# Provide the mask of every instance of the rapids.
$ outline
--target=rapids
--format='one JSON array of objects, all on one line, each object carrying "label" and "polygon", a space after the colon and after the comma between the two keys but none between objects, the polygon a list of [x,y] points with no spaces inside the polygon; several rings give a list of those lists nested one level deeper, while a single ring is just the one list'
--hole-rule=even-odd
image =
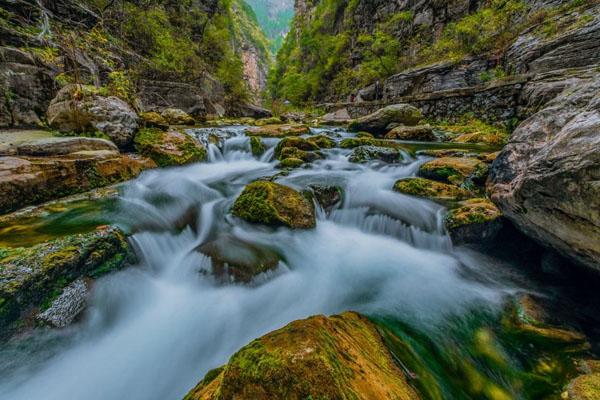
[{"label": "rapids", "polygon": [[[309,231],[276,230],[247,224],[229,215],[228,210],[245,185],[254,180],[279,174],[272,152],[277,140],[266,139],[268,151],[258,159],[251,155],[249,141],[240,127],[189,130],[209,146],[209,162],[174,168],[147,171],[121,188],[117,207],[105,218],[134,233],[130,239],[141,263],[97,281],[84,320],[64,332],[45,334],[3,354],[0,381],[0,398],[8,400],[122,399],[135,400],[181,399],[209,370],[224,364],[233,353],[253,339],[295,320],[317,314],[333,314],[352,309],[370,316],[398,320],[433,336],[444,336],[446,319],[476,310],[499,311],[504,295],[516,289],[498,272],[500,261],[469,249],[454,248],[442,227],[443,207],[431,202],[392,192],[395,180],[413,175],[426,158],[404,154],[404,161],[394,166],[376,162],[362,165],[348,162],[349,150],[333,149],[324,151],[325,159],[277,178],[278,182],[300,189],[316,184],[341,186],[344,201],[330,213],[318,208],[317,228]],[[276,271],[258,277],[249,285],[223,285],[201,271],[211,270],[210,259],[194,249],[219,233],[226,233],[276,250],[283,260]],[[335,129],[336,141],[350,134]]]}]

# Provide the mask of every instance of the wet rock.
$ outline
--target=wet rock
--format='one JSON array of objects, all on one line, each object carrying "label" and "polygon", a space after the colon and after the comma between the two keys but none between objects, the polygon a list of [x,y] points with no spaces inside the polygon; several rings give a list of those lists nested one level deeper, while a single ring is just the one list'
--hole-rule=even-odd
[{"label": "wet rock", "polygon": [[72,235],[42,243],[28,248],[0,248],[0,319],[0,333],[4,334],[13,328],[13,323],[22,318],[35,308],[47,309],[71,282],[83,277],[95,278],[121,268],[127,263],[134,260],[132,252],[122,232],[115,228],[103,228],[84,234]]},{"label": "wet rock", "polygon": [[402,160],[401,159],[400,152],[396,149],[386,147],[372,146],[368,145],[366,146],[362,146],[355,148],[349,158],[349,161],[355,163],[365,163],[370,161],[377,160],[383,161],[387,163],[396,163]]},{"label": "wet rock", "polygon": [[496,236],[502,227],[502,214],[494,204],[487,199],[479,198],[467,200],[461,203],[460,207],[450,210],[445,219],[445,226],[454,244],[472,243],[479,244],[485,244],[490,243]]},{"label": "wet rock", "polygon": [[492,199],[509,219],[524,233],[547,247],[553,248],[567,258],[596,272],[600,272],[600,189],[599,180],[600,150],[600,74],[596,73],[595,77],[585,81],[579,80],[572,86],[565,88],[563,92],[540,111],[522,123],[512,134],[509,142],[492,165],[488,187]]},{"label": "wet rock", "polygon": [[139,115],[141,119],[143,126],[147,128],[151,128],[168,129],[169,123],[162,115],[157,112],[150,111],[152,112],[144,112]]},{"label": "wet rock", "polygon": [[168,124],[173,125],[194,125],[195,121],[193,117],[184,111],[180,109],[174,108],[167,108],[162,111],[161,116]]},{"label": "wet rock", "polygon": [[455,185],[447,184],[423,178],[406,178],[397,181],[394,186],[394,190],[404,194],[420,197],[424,197],[432,200],[443,201],[456,201],[463,200],[470,197],[470,192]]},{"label": "wet rock", "polygon": [[110,141],[102,139],[82,137],[53,137],[49,133],[47,137],[31,135],[32,139],[28,139],[29,132],[24,131],[5,139],[5,135],[0,134],[0,156],[4,156],[8,155],[15,156],[56,156],[83,151],[105,151],[118,152],[118,149],[114,143]]},{"label": "wet rock", "polygon": [[311,151],[307,151],[301,150],[295,147],[284,147],[279,153],[278,159],[282,160],[290,158],[300,159],[306,162],[312,162],[318,159],[322,159],[323,157],[322,155],[316,152]]},{"label": "wet rock", "polygon": [[251,136],[269,137],[273,137],[280,138],[288,136],[299,136],[311,133],[310,132],[310,128],[308,126],[300,124],[285,124],[281,125],[268,125],[260,127],[255,127],[249,128],[245,131],[246,135]]},{"label": "wet rock", "polygon": [[315,144],[321,149],[325,149],[334,148],[336,145],[336,141],[331,138],[325,135],[315,135],[317,136],[312,136],[307,138],[307,142],[308,141]]},{"label": "wet rock", "polygon": [[321,148],[315,142],[307,139],[296,137],[289,137],[284,139],[280,140],[274,150],[275,158],[280,158],[285,148],[292,148],[306,152],[319,150]]},{"label": "wet rock", "polygon": [[377,136],[382,136],[386,134],[388,125],[392,123],[397,123],[408,126],[414,126],[423,118],[420,110],[407,104],[396,104],[380,109],[374,113],[368,115],[354,120],[349,125],[349,130],[356,132],[361,131],[365,131],[373,134]]},{"label": "wet rock", "polygon": [[295,399],[417,399],[421,398],[408,382],[403,372],[394,361],[386,348],[376,327],[366,318],[350,311],[338,316],[327,317],[317,316],[294,322],[281,329],[268,334],[252,342],[233,355],[226,366],[210,372],[185,398],[185,400],[238,399],[242,400]]},{"label": "wet rock", "polygon": [[258,157],[262,155],[266,150],[266,148],[264,144],[259,137],[251,137],[250,140],[250,145],[252,154],[256,157]]},{"label": "wet rock", "polygon": [[417,126],[399,126],[394,128],[389,132],[385,135],[385,139],[405,140],[424,141],[429,142],[438,140],[437,139],[433,132],[433,128],[428,125],[421,125]]},{"label": "wet rock", "polygon": [[129,105],[122,100],[113,96],[107,97],[99,95],[97,89],[93,87],[80,85],[67,85],[59,91],[48,107],[47,116],[49,125],[63,132],[76,132],[99,131],[105,134],[118,146],[122,148],[130,144],[138,127],[138,117]]},{"label": "wet rock", "polygon": [[53,301],[49,308],[37,316],[37,319],[55,328],[63,328],[71,324],[77,317],[87,306],[88,287],[83,279],[78,279],[67,286],[58,297]]},{"label": "wet rock", "polygon": [[318,119],[319,124],[324,125],[336,126],[339,125],[346,125],[350,123],[352,119],[347,109],[339,109],[339,110],[326,114],[322,116]]},{"label": "wet rock", "polygon": [[339,187],[335,186],[314,185],[310,185],[309,187],[313,196],[319,205],[327,212],[329,212],[340,204],[342,200],[342,191]]},{"label": "wet rock", "polygon": [[224,235],[215,240],[207,243],[199,247],[199,251],[211,258],[212,266],[212,272],[217,278],[227,282],[239,282],[248,283],[259,274],[276,269],[279,263],[279,256],[274,252],[266,247],[246,242],[230,235]]},{"label": "wet rock", "polygon": [[471,182],[475,184],[480,184],[484,183],[488,172],[488,167],[485,163],[474,158],[456,157],[441,157],[428,162],[419,167],[418,176],[446,183],[459,184],[463,184]]},{"label": "wet rock", "polygon": [[205,160],[207,156],[206,148],[199,142],[186,133],[175,131],[163,131],[156,129],[143,129],[138,132],[134,140],[137,151],[143,155],[152,159],[157,165],[162,167],[182,165]]},{"label": "wet rock", "polygon": [[273,226],[284,226],[296,229],[307,229],[312,228],[316,225],[315,212],[312,203],[294,189],[273,182],[261,181],[257,181],[248,185],[234,203],[232,210],[232,214],[249,222]]},{"label": "wet rock", "polygon": [[284,169],[293,169],[301,167],[305,164],[306,161],[302,159],[294,157],[286,157],[288,158],[283,158],[277,166],[277,168]]},{"label": "wet rock", "polygon": [[6,213],[20,208],[73,194],[84,192],[94,188],[105,186],[134,178],[145,169],[157,167],[155,163],[150,159],[130,154],[120,154],[115,151],[98,150],[94,151],[80,151],[62,156],[44,157],[0,157],[0,213]]}]

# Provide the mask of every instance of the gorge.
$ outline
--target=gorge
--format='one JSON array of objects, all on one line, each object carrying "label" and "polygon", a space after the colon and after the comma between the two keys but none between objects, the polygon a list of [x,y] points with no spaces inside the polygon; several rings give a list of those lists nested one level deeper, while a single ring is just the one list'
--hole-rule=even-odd
[{"label": "gorge", "polygon": [[0,18],[0,196],[0,399],[490,399],[600,399],[600,278],[600,4],[596,1],[518,0],[387,1],[371,0],[192,0],[188,1],[18,0],[2,3]]}]

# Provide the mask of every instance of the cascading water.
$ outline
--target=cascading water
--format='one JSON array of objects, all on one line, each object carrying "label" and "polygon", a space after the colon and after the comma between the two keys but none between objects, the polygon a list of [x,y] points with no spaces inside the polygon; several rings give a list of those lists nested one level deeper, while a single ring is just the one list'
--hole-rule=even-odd
[{"label": "cascading water", "polygon": [[[269,149],[258,159],[251,155],[249,141],[241,128],[190,130],[209,146],[209,162],[177,168],[148,171],[123,189],[113,221],[136,233],[130,238],[140,259],[140,264],[97,281],[85,319],[53,343],[52,352],[41,355],[29,348],[16,351],[10,372],[5,369],[0,379],[0,398],[10,400],[120,399],[181,399],[208,370],[224,364],[235,351],[253,339],[291,321],[317,314],[332,314],[351,309],[373,316],[394,318],[433,333],[447,316],[463,314],[473,307],[495,309],[508,287],[493,281],[485,271],[486,257],[453,249],[442,227],[442,206],[391,191],[395,180],[414,174],[424,159],[407,158],[403,164],[389,165],[375,162],[363,165],[347,162],[349,150],[324,150],[325,158],[314,163],[310,169],[299,169],[277,178],[278,182],[301,189],[314,184],[340,186],[343,190],[343,203],[329,213],[319,209],[317,227],[308,231],[276,230],[244,223],[227,212],[245,185],[258,178],[278,175],[272,149],[278,140],[264,140]],[[202,243],[222,233],[274,250],[282,259],[277,270],[258,277],[250,285],[225,285],[202,271],[210,271],[211,260],[196,250]],[[468,279],[460,272],[467,267],[477,279]],[[338,139],[349,134],[337,131]]]}]

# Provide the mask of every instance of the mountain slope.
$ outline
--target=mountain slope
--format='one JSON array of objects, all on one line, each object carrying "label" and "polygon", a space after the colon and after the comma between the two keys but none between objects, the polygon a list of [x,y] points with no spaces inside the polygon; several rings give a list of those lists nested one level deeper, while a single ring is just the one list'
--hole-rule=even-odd
[{"label": "mountain slope", "polygon": [[272,53],[276,54],[281,47],[286,36],[290,28],[290,24],[294,15],[294,4],[293,0],[249,0],[247,1],[252,7],[256,14],[258,22],[271,42],[270,47]]}]

